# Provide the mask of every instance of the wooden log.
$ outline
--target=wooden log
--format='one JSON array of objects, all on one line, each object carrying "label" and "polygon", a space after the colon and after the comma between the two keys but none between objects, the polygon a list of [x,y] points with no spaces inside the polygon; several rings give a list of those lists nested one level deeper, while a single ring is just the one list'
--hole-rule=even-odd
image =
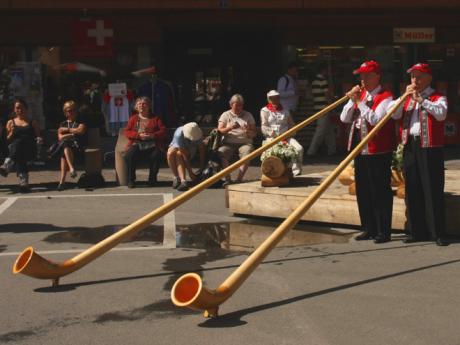
[{"label": "wooden log", "polygon": [[282,176],[274,178],[262,174],[261,181],[261,186],[264,187],[271,187],[284,186],[289,184],[291,179],[290,176],[293,174],[288,172],[292,169],[286,169]]},{"label": "wooden log", "polygon": [[354,184],[354,168],[350,165],[348,165],[342,172],[339,176],[338,178],[339,182],[346,186],[351,185],[353,182]]},{"label": "wooden log", "polygon": [[348,187],[348,191],[350,195],[356,195],[356,185],[354,181],[353,183],[351,183]]},{"label": "wooden log", "polygon": [[394,169],[392,169],[391,174],[391,186],[394,187],[398,187],[402,184],[404,184],[404,178],[403,174],[399,171]]},{"label": "wooden log", "polygon": [[274,156],[269,156],[271,157],[268,157],[263,161],[261,166],[262,174],[269,178],[275,179],[280,177],[284,175],[286,170],[286,166],[284,162],[278,157]]},{"label": "wooden log", "polygon": [[400,185],[399,185],[396,192],[396,196],[401,199],[405,199],[405,185],[404,183]]}]

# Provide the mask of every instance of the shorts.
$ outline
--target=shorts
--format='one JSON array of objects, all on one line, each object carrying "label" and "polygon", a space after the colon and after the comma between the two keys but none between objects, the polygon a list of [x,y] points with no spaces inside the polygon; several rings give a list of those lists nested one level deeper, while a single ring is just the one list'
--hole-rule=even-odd
[{"label": "shorts", "polygon": [[189,160],[192,160],[195,156],[197,152],[197,147],[196,145],[192,145],[186,148],[180,148],[172,146],[171,145],[168,149],[168,151],[174,149],[179,149],[184,151],[188,153],[188,156]]},{"label": "shorts", "polygon": [[238,144],[230,143],[226,143],[221,145],[218,149],[219,154],[220,156],[228,161],[230,161],[234,155],[238,152],[239,156],[240,159],[246,156],[251,153],[254,149],[253,145],[251,144],[244,144],[246,143]]}]

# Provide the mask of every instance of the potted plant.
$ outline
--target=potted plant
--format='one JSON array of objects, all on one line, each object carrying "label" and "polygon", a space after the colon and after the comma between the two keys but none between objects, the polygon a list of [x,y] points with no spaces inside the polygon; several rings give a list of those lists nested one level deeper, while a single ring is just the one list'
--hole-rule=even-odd
[{"label": "potted plant", "polygon": [[298,155],[298,151],[291,145],[286,141],[281,141],[276,144],[262,153],[261,158],[262,163],[266,158],[273,156],[280,158],[287,166],[291,166],[297,159]]},{"label": "potted plant", "polygon": [[397,189],[396,193],[397,197],[401,198],[405,198],[405,181],[403,171],[403,151],[404,147],[403,144],[399,144],[396,150],[393,152],[391,168],[392,169],[391,176],[391,183],[392,187],[396,187]]},{"label": "potted plant", "polygon": [[298,151],[291,145],[285,141],[281,141],[265,151],[261,154],[262,167],[261,165],[262,173],[262,186],[279,186],[288,184],[293,177],[292,174],[292,164],[298,159]]}]

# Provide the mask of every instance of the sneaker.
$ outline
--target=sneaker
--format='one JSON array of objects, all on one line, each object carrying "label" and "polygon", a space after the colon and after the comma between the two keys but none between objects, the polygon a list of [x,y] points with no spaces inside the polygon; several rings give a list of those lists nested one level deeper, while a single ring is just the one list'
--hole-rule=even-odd
[{"label": "sneaker", "polygon": [[177,189],[181,183],[181,181],[179,177],[175,177],[173,181],[172,186],[173,189]]},{"label": "sneaker", "polygon": [[0,166],[0,175],[7,177],[7,176],[12,168],[13,168],[14,164],[14,163],[10,158],[6,158],[3,164],[3,165]]},{"label": "sneaker", "polygon": [[225,180],[225,182],[223,182],[222,187],[225,188],[233,183],[233,181],[231,180]]},{"label": "sneaker", "polygon": [[29,192],[30,190],[28,183],[28,174],[26,173],[20,173],[19,175],[18,173],[19,181],[19,188],[21,193]]},{"label": "sneaker", "polygon": [[4,176],[2,177],[6,177],[8,176],[8,172],[6,168],[2,165],[1,167],[0,165],[0,175]]},{"label": "sneaker", "polygon": [[179,186],[177,188],[178,191],[187,191],[189,188],[186,182],[184,181],[182,182],[181,182]]}]

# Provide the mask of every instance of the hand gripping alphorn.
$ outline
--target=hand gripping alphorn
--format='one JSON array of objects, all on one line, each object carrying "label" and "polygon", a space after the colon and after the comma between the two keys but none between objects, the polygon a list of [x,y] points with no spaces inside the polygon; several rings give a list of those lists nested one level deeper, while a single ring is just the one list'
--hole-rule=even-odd
[{"label": "hand gripping alphorn", "polygon": [[347,100],[349,97],[343,97],[325,108],[287,131],[270,142],[255,150],[251,153],[226,168],[170,201],[112,235],[65,262],[59,263],[52,262],[37,254],[32,247],[28,247],[19,255],[14,264],[13,269],[14,274],[21,273],[39,279],[51,279],[54,285],[58,285],[60,277],[67,275],[79,269],[111,249],[121,242],[129,238],[149,225],[153,222],[182,204],[209,186],[213,184],[245,163],[258,156],[281,140],[292,136],[298,131],[309,124],[332,110]]},{"label": "hand gripping alphorn", "polygon": [[370,141],[385,124],[396,110],[404,101],[409,94],[405,94],[400,99],[368,134],[354,149],[337,167],[280,225],[217,289],[213,290],[209,289],[204,286],[200,276],[195,273],[189,273],[182,276],[175,282],[171,292],[171,299],[176,306],[183,307],[187,307],[196,310],[204,310],[205,317],[212,317],[217,316],[219,305],[226,301],[243,283],[269,253],[281,240],[284,236],[300,219],[305,213],[348,165],[361,151],[366,144]]}]

